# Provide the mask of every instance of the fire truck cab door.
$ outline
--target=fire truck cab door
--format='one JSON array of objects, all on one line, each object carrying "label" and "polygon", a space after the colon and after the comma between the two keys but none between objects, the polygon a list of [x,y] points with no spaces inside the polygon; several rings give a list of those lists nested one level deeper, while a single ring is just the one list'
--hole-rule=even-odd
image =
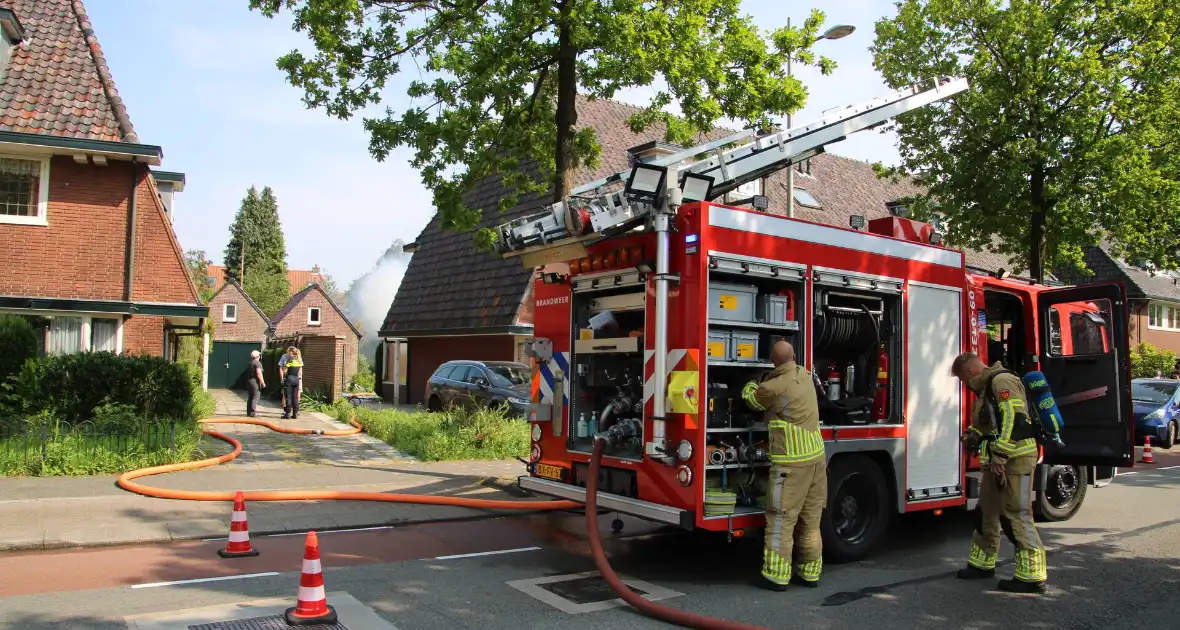
[{"label": "fire truck cab door", "polygon": [[1040,365],[1059,408],[1064,425],[1061,436],[1065,446],[1049,454],[1048,463],[1097,466],[1127,466],[1133,464],[1132,420],[1130,392],[1128,318],[1124,286],[1120,284],[1097,284],[1041,291],[1036,295]]}]

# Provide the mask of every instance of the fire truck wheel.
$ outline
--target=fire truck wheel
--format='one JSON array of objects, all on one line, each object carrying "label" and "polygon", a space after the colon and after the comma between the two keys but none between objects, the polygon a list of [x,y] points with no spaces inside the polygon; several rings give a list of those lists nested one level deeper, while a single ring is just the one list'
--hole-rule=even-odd
[{"label": "fire truck wheel", "polygon": [[881,468],[869,458],[860,456],[846,456],[835,459],[829,468],[828,483],[828,504],[821,522],[821,530],[825,555],[831,562],[838,563],[856,561],[867,555],[886,532],[889,523],[890,511],[889,493]]},{"label": "fire truck wheel", "polygon": [[1052,466],[1049,470],[1044,489],[1036,491],[1034,503],[1034,514],[1037,520],[1047,522],[1069,521],[1080,508],[1084,500],[1088,486],[1085,470],[1073,466],[1059,465]]}]

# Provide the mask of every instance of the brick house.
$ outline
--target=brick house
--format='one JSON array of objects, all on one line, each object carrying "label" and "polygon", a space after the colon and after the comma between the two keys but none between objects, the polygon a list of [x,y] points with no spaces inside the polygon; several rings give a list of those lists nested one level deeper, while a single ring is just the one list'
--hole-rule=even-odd
[{"label": "brick house", "polygon": [[1180,354],[1180,272],[1173,270],[1156,270],[1143,265],[1135,265],[1115,256],[1107,246],[1091,246],[1084,251],[1083,262],[1092,274],[1088,275],[1072,272],[1058,273],[1067,282],[1081,284],[1100,282],[1122,282],[1126,289],[1128,299],[1130,344],[1134,346],[1145,343]]},{"label": "brick house", "polygon": [[170,217],[173,194],[183,187],[183,174],[150,171],[162,161],[162,148],[140,142],[118,92],[80,0],[13,0],[0,6],[0,244],[0,311],[25,316],[42,332],[42,352],[55,354],[99,350],[173,356],[180,336],[198,334],[208,313],[188,275]]},{"label": "brick house", "polygon": [[362,333],[316,282],[295,294],[285,306],[270,320],[275,344],[285,345],[293,341],[300,347],[307,370],[304,375],[304,388],[329,392],[333,399],[342,392],[356,373],[358,349]]},{"label": "brick house", "polygon": [[[455,359],[527,361],[522,349],[532,333],[531,270],[522,268],[517,260],[505,260],[473,250],[470,235],[442,231],[437,215],[407,249],[414,254],[379,333],[386,342],[384,373],[393,375],[395,355],[404,363],[408,393],[401,401],[421,402],[424,382],[442,362]],[[873,219],[903,212],[894,202],[921,191],[910,181],[894,182],[876,177],[872,164],[822,153],[795,166],[795,217],[845,227],[853,214]],[[658,127],[641,134],[632,134],[625,121],[640,108],[607,100],[578,99],[578,122],[595,128],[602,148],[599,169],[581,169],[574,179],[582,183],[626,169],[630,155],[644,161],[679,149],[660,141],[665,131]],[[489,227],[536,211],[551,201],[551,195],[532,196],[501,216],[495,209],[502,190],[494,177],[476,184],[466,203],[485,212],[482,227]],[[787,172],[783,170],[739,189],[719,202],[746,205],[754,194],[769,196],[771,213],[786,214]],[[1005,266],[1005,257],[988,252],[967,252],[968,267],[991,272]],[[382,383],[382,395],[392,397],[393,383]],[[404,356],[388,350],[405,346]],[[720,129],[716,135],[731,133]]]},{"label": "brick house", "polygon": [[[288,270],[288,279],[290,295],[294,295],[311,284],[316,283],[322,284],[325,280],[319,267],[315,265],[311,270]],[[225,265],[208,264],[208,279],[213,291],[219,291],[227,279]]]},{"label": "brick house", "polygon": [[209,316],[213,331],[209,355],[209,387],[216,388],[236,387],[242,385],[240,377],[248,368],[251,350],[265,350],[273,330],[270,320],[262,309],[245,293],[240,284],[230,278],[209,300]]}]

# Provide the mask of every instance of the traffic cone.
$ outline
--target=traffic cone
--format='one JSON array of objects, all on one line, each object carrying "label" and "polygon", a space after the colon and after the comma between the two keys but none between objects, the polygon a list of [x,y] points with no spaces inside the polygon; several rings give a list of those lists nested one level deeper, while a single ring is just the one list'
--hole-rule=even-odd
[{"label": "traffic cone", "polygon": [[1154,458],[1152,452],[1150,441],[1150,436],[1145,436],[1145,443],[1142,456],[1141,463],[1154,463]]},{"label": "traffic cone", "polygon": [[323,580],[317,536],[315,531],[308,531],[296,607],[287,609],[285,615],[287,624],[293,626],[318,625],[330,625],[338,623],[335,610],[327,604]]},{"label": "traffic cone", "polygon": [[239,491],[235,495],[227,547],[217,552],[222,558],[254,557],[259,555],[258,551],[252,548],[249,539],[247,517],[243,492]]}]

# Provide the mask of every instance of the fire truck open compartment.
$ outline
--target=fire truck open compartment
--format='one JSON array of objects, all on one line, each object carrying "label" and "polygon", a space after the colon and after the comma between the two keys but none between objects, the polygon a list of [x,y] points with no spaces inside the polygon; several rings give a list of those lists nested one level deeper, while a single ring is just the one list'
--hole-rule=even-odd
[{"label": "fire truck open compartment", "polygon": [[813,371],[817,378],[818,397],[822,424],[833,426],[875,424],[903,424],[896,366],[900,365],[901,348],[900,337],[901,316],[899,295],[840,287],[816,286],[813,298]]},{"label": "fire truck open compartment", "polygon": [[643,364],[643,339],[646,298],[643,284],[598,290],[591,283],[581,285],[589,289],[573,293],[572,307],[574,343],[571,364],[572,375],[569,416],[568,449],[573,452],[589,453],[593,450],[595,434],[605,431],[615,425],[626,425],[632,437],[620,446],[612,446],[604,453],[608,457],[639,460],[643,454],[643,418],[642,414]]}]

